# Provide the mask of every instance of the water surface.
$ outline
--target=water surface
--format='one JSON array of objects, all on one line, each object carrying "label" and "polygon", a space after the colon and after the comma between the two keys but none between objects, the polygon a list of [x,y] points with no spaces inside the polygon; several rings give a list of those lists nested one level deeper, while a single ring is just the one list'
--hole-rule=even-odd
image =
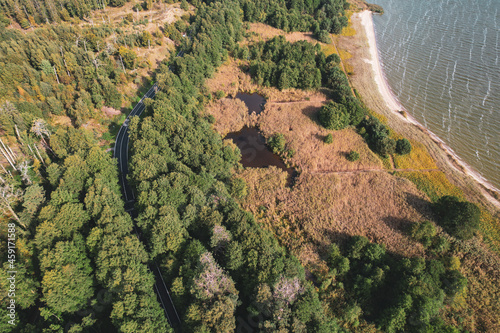
[{"label": "water surface", "polygon": [[242,155],[241,162],[244,167],[251,167],[260,168],[272,166],[275,166],[287,172],[288,176],[287,183],[290,184],[295,171],[293,168],[288,168],[281,158],[281,157],[273,153],[266,144],[266,141],[263,135],[255,128],[245,126],[241,131],[229,133],[226,137],[226,139],[232,139],[235,144],[237,145],[240,150]]},{"label": "water surface", "polygon": [[500,48],[499,44],[500,32],[500,0],[371,0],[384,8],[385,15],[374,15],[375,33],[382,65],[389,85],[400,102],[416,119],[446,142],[466,163],[470,165],[496,187],[500,189]]},{"label": "water surface", "polygon": [[256,114],[260,114],[266,101],[264,97],[256,93],[249,94],[244,92],[238,92],[235,98],[242,100],[246,105],[249,111],[249,113],[255,112]]}]

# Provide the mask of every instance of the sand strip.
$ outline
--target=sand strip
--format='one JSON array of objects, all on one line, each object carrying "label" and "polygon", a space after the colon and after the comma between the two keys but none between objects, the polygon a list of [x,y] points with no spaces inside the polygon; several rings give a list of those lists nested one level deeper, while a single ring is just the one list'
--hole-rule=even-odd
[{"label": "sand strip", "polygon": [[[449,165],[455,169],[460,171],[470,176],[488,190],[495,192],[500,193],[500,190],[495,187],[490,183],[484,177],[474,170],[461,159],[443,140],[422,125],[405,110],[393,94],[385,78],[380,61],[376,42],[374,26],[371,11],[366,10],[359,13],[353,14],[359,16],[367,38],[369,47],[370,59],[363,60],[371,65],[373,72],[373,77],[381,95],[388,109],[399,115],[401,119],[413,124],[425,133],[429,135],[444,151],[450,157]],[[485,195],[496,207],[500,207],[499,202],[486,192]],[[401,114],[397,111],[405,111],[406,117]]]}]

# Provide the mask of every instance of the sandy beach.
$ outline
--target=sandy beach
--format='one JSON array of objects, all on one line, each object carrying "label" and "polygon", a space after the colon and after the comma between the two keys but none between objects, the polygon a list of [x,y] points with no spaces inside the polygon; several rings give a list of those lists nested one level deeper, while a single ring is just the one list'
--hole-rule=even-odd
[{"label": "sandy beach", "polygon": [[[469,193],[478,200],[484,202],[484,197],[492,205],[499,209],[500,203],[498,199],[500,191],[491,184],[456,155],[454,151],[441,139],[422,125],[401,105],[392,92],[385,78],[379,57],[371,11],[365,10],[358,13],[353,14],[352,19],[353,26],[357,32],[354,41],[342,37],[339,41],[340,46],[353,53],[352,64],[357,71],[350,78],[352,84],[360,93],[367,106],[376,112],[382,114],[388,118],[389,125],[397,131],[413,139],[424,143],[440,167],[454,182],[462,188],[471,188],[485,196]],[[398,111],[406,111],[404,115]]]}]

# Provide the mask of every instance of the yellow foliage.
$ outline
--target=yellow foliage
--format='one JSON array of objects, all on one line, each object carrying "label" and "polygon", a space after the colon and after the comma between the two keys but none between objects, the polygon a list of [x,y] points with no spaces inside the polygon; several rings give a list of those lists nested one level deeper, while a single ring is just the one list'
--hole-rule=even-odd
[{"label": "yellow foliage", "polygon": [[33,163],[33,169],[35,172],[39,172],[38,171],[41,165],[40,161],[37,159],[35,159]]},{"label": "yellow foliage", "polygon": [[486,241],[491,245],[494,250],[500,253],[500,219],[494,216],[486,210],[482,209],[481,210],[480,228],[484,236]]},{"label": "yellow foliage", "polygon": [[455,256],[452,256],[449,261],[449,269],[452,270],[459,270],[461,266],[461,264],[459,258]]},{"label": "yellow foliage", "polygon": [[335,49],[334,45],[330,44],[322,44],[321,46],[322,50],[326,57],[327,57],[332,54],[337,54],[336,50]]},{"label": "yellow foliage", "polygon": [[[405,155],[401,155],[395,154],[394,159],[395,167],[399,169],[436,169],[437,167],[433,158],[431,157],[426,148],[422,143],[410,140],[412,147],[410,154]],[[403,138],[399,135],[397,133],[394,139],[398,139]]]},{"label": "yellow foliage", "polygon": [[463,191],[451,183],[443,172],[439,171],[430,171],[426,172],[414,171],[412,172],[396,172],[396,175],[410,180],[416,185],[418,189],[427,194],[433,202],[437,201],[441,196],[447,195],[451,195],[456,196],[460,198],[464,198]]}]

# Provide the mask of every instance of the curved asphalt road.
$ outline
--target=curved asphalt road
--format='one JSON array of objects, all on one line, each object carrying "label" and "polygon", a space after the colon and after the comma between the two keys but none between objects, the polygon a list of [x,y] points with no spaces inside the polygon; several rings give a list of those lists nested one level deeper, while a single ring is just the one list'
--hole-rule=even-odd
[{"label": "curved asphalt road", "polygon": [[[129,140],[128,127],[131,117],[136,116],[140,116],[146,107],[143,102],[145,98],[154,98],[158,89],[156,82],[132,110],[122,125],[117,135],[114,150],[114,157],[117,158],[120,173],[119,178],[122,188],[125,201],[125,209],[133,218],[135,213],[134,210],[135,195],[132,189],[129,185],[126,177],[128,173],[128,150]],[[170,296],[168,289],[157,264],[153,262],[148,266],[155,276],[155,290],[158,300],[165,311],[168,320],[171,326],[178,331],[180,326],[180,319]],[[141,239],[141,230],[134,224],[134,230],[140,241]]]}]

